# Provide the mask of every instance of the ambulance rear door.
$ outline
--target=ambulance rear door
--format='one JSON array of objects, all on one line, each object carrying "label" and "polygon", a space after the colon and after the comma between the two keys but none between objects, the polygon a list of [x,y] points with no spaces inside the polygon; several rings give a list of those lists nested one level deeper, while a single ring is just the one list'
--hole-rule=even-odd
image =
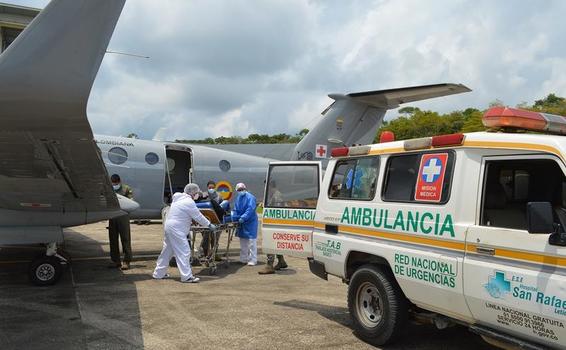
[{"label": "ambulance rear door", "polygon": [[300,257],[312,257],[312,235],[317,204],[322,176],[321,163],[312,161],[296,162],[274,162],[270,163],[266,181],[264,204],[262,219],[262,248],[264,253]]}]

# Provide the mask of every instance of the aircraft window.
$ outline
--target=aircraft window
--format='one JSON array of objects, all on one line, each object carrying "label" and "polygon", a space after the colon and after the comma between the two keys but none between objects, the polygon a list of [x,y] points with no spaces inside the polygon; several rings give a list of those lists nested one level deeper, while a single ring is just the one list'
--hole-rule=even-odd
[{"label": "aircraft window", "polygon": [[225,160],[221,160],[219,163],[219,167],[221,171],[226,172],[228,172],[231,168],[231,163],[229,161]]},{"label": "aircraft window", "polygon": [[269,176],[269,181],[266,193],[266,199],[267,207],[279,207],[292,208],[315,209],[317,204],[319,189],[319,181],[318,166],[306,165],[291,165],[287,166],[274,166],[270,167]]},{"label": "aircraft window", "polygon": [[[382,200],[388,202],[404,202],[438,204],[444,204],[449,200],[455,156],[453,151],[445,151],[440,153],[434,152],[407,154],[389,157],[386,169],[386,174],[383,189]],[[417,182],[421,164],[421,159],[423,159],[423,172],[419,183],[421,187],[431,187],[430,191],[426,193],[430,199],[424,199],[417,194],[424,192],[417,192]],[[440,196],[437,199],[433,196]]]},{"label": "aircraft window", "polygon": [[111,148],[108,152],[108,157],[110,161],[111,162],[118,165],[126,162],[128,158],[128,154],[126,150],[120,147],[113,147],[115,148]]},{"label": "aircraft window", "polygon": [[150,152],[148,153],[147,153],[145,157],[145,161],[150,165],[154,165],[158,163],[159,161],[159,157],[156,153]]},{"label": "aircraft window", "polygon": [[347,160],[338,162],[333,175],[331,186],[329,190],[329,198],[336,199],[371,200],[375,197],[379,167],[379,157],[374,156]]}]

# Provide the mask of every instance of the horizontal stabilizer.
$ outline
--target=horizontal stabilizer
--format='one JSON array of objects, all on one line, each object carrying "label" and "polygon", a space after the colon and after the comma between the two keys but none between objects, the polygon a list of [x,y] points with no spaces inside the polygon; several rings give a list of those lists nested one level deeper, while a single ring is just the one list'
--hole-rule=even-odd
[{"label": "horizontal stabilizer", "polygon": [[445,83],[443,84],[438,84],[410,87],[382,90],[355,93],[351,93],[345,96],[337,94],[333,94],[328,96],[334,99],[350,98],[354,100],[371,106],[389,109],[397,108],[401,104],[461,93],[472,91],[469,88],[461,84],[453,84]]},{"label": "horizontal stabilizer", "polygon": [[400,104],[472,91],[462,84],[438,84],[363,92],[346,94],[330,94],[329,97],[335,100],[322,114],[324,116],[315,126],[301,141],[295,148],[291,160],[322,160],[325,167],[332,149],[343,145],[364,144],[372,143],[388,109],[397,108]]}]

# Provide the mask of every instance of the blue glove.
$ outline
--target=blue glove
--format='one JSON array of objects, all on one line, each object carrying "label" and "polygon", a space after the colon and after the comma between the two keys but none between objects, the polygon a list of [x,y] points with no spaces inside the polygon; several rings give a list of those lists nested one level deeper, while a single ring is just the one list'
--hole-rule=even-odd
[{"label": "blue glove", "polygon": [[245,223],[243,222],[245,221],[241,218],[237,221],[241,224]]},{"label": "blue glove", "polygon": [[209,224],[208,228],[213,231],[216,231],[217,229],[216,225],[215,225],[211,223],[212,224]]}]

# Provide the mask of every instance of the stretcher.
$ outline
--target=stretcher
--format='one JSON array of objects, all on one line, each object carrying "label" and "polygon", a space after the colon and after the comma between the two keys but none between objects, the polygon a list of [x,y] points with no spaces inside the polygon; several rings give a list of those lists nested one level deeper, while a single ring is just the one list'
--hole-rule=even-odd
[{"label": "stretcher", "polygon": [[[227,215],[221,218],[218,215],[210,206],[207,207],[205,203],[197,203],[197,206],[201,212],[210,222],[216,226],[216,230],[211,230],[207,227],[203,227],[194,221],[191,228],[192,234],[190,237],[191,255],[195,259],[203,266],[209,268],[208,272],[212,275],[216,274],[217,268],[221,266],[227,268],[230,262],[229,253],[230,245],[235,234],[238,228],[238,223],[231,220],[231,216]],[[222,233],[227,234],[227,243],[225,252],[217,263],[218,250]],[[199,234],[199,232],[204,244],[201,254],[196,254],[196,238]]]}]

